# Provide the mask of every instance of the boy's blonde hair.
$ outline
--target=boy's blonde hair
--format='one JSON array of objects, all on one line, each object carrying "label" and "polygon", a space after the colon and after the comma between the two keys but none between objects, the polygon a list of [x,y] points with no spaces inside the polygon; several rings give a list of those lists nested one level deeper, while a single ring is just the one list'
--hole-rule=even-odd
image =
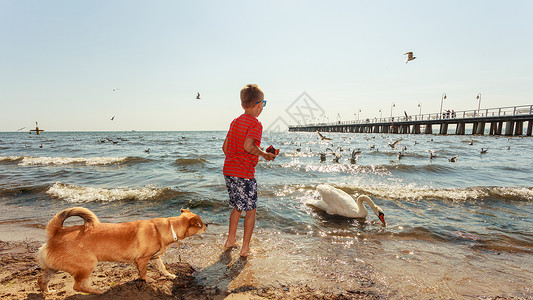
[{"label": "boy's blonde hair", "polygon": [[248,84],[241,89],[240,96],[241,100],[241,104],[243,108],[249,108],[256,104],[256,102],[264,100],[264,94],[262,90],[258,85],[254,84]]}]

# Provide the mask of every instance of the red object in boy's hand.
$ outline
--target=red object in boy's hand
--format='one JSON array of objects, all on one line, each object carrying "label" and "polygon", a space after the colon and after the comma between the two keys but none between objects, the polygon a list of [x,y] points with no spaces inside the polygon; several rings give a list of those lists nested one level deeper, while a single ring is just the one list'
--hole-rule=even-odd
[{"label": "red object in boy's hand", "polygon": [[266,152],[271,153],[277,156],[279,153],[279,149],[275,149],[271,144],[266,150]]}]

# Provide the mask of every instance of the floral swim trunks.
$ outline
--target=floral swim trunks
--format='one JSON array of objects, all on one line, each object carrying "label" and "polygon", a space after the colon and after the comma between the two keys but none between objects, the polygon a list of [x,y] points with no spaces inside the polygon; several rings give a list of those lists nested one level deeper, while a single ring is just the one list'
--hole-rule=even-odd
[{"label": "floral swim trunks", "polygon": [[257,183],[255,178],[249,179],[231,176],[224,176],[230,199],[229,201],[229,205],[236,208],[239,211],[249,211],[257,208]]}]

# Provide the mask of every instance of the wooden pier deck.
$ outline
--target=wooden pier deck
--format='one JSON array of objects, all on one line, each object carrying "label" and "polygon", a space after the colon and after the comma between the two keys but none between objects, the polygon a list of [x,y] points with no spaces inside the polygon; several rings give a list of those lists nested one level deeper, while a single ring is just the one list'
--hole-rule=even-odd
[{"label": "wooden pier deck", "polygon": [[418,115],[369,119],[350,121],[341,121],[326,123],[322,123],[302,124],[289,126],[289,131],[316,132],[314,131],[327,132],[368,133],[411,134],[440,134],[444,135],[452,133],[459,135],[471,134],[476,135],[481,135],[532,136],[533,130],[533,105],[526,105],[522,106],[516,106],[475,110],[463,111],[452,113],[438,113]]}]

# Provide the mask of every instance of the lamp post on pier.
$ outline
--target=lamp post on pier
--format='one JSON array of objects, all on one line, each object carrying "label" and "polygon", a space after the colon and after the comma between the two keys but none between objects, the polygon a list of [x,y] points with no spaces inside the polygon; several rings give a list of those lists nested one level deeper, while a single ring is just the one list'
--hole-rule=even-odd
[{"label": "lamp post on pier", "polygon": [[446,93],[443,93],[441,97],[441,101],[440,112],[439,118],[442,118],[442,112],[443,100],[447,98]]},{"label": "lamp post on pier", "polygon": [[392,121],[392,115],[393,109],[395,106],[394,102],[393,104],[392,102],[391,109],[391,115],[390,116]]},{"label": "lamp post on pier", "polygon": [[478,93],[476,97],[476,99],[477,99],[479,100],[478,105],[478,117],[480,114],[480,109],[481,97],[481,93]]},{"label": "lamp post on pier", "polygon": [[421,119],[421,113],[422,105],[420,102],[418,105],[419,109],[419,114]]},{"label": "lamp post on pier", "polygon": [[381,120],[382,118],[382,109],[379,109],[380,117]]},{"label": "lamp post on pier", "polygon": [[357,119],[359,122],[359,114],[361,111],[361,109],[359,109],[357,113]]}]

